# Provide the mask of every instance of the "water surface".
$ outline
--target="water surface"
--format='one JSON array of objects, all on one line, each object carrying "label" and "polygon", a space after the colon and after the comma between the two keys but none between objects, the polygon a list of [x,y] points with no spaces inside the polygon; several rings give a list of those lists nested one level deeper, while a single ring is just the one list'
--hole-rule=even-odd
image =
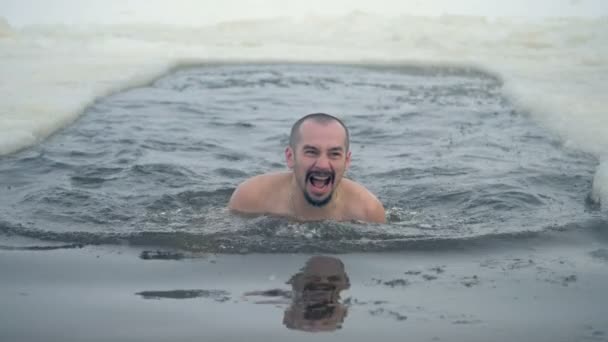
[{"label": "water surface", "polygon": [[[429,243],[523,236],[554,230],[586,230],[606,225],[605,219],[588,200],[597,161],[593,156],[565,148],[558,139],[515,108],[502,94],[500,79],[473,69],[441,67],[253,64],[249,65],[211,65],[180,69],[149,84],[99,99],[75,122],[39,145],[0,160],[0,233],[72,243],[125,243],[212,252],[373,251],[411,248]],[[286,170],[283,153],[292,123],[309,112],[326,112],[342,117],[350,129],[353,162],[347,176],[365,185],[379,197],[387,209],[387,225],[324,222],[300,224],[273,217],[246,219],[231,215],[224,209],[233,189],[244,179],[264,172]]]}]

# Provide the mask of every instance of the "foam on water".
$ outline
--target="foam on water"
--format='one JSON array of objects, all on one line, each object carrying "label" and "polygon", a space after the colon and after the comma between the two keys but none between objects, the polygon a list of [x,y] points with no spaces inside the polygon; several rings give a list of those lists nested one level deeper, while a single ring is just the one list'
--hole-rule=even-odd
[{"label": "foam on water", "polygon": [[112,92],[149,81],[177,66],[215,61],[288,61],[468,66],[484,70],[500,77],[504,83],[503,91],[517,106],[560,137],[565,147],[593,153],[600,161],[591,195],[596,202],[608,203],[608,99],[608,20],[604,18],[570,18],[533,20],[456,16],[422,17],[403,15],[382,15],[363,12],[354,12],[347,15],[316,15],[225,21],[206,26],[187,26],[143,24],[123,24],[76,26],[32,26],[12,30],[4,21],[0,21],[0,91],[3,99],[0,104],[0,154],[8,154],[35,144],[76,119],[91,102]]}]

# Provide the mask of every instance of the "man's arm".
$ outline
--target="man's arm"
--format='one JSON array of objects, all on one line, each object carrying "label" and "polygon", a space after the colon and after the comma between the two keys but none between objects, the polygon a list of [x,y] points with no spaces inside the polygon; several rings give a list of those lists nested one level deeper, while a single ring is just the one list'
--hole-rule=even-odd
[{"label": "man's arm", "polygon": [[374,223],[386,223],[385,211],[384,207],[380,201],[374,196],[370,194],[371,198],[368,203],[366,211],[367,221]]},{"label": "man's arm", "polygon": [[363,221],[373,223],[386,223],[385,210],[383,205],[374,194],[362,185],[353,181],[344,178],[345,184],[349,189],[349,198],[356,203],[357,213],[357,219]]},{"label": "man's arm", "polygon": [[257,213],[262,210],[261,205],[264,201],[260,201],[257,189],[258,188],[256,184],[259,183],[255,177],[245,181],[238,186],[233,193],[228,204],[228,208],[232,211],[243,213]]}]

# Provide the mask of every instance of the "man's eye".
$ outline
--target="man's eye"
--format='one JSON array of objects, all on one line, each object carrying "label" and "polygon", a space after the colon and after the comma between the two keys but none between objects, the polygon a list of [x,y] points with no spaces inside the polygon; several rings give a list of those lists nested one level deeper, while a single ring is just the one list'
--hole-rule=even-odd
[{"label": "man's eye", "polygon": [[331,156],[335,158],[339,158],[343,155],[341,153],[337,152],[333,153],[331,153]]},{"label": "man's eye", "polygon": [[307,155],[316,155],[316,151],[312,150],[306,150],[304,153]]}]

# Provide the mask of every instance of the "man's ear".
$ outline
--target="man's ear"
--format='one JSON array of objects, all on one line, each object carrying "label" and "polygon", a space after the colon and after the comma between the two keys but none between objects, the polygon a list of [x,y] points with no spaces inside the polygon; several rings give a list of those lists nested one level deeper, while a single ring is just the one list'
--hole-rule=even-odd
[{"label": "man's ear", "polygon": [[295,155],[293,150],[289,145],[285,150],[285,156],[287,165],[289,169],[293,169],[293,168],[295,164]]},{"label": "man's ear", "polygon": [[348,151],[346,154],[346,158],[345,165],[346,163],[345,170],[349,168],[351,163],[351,151]]}]

